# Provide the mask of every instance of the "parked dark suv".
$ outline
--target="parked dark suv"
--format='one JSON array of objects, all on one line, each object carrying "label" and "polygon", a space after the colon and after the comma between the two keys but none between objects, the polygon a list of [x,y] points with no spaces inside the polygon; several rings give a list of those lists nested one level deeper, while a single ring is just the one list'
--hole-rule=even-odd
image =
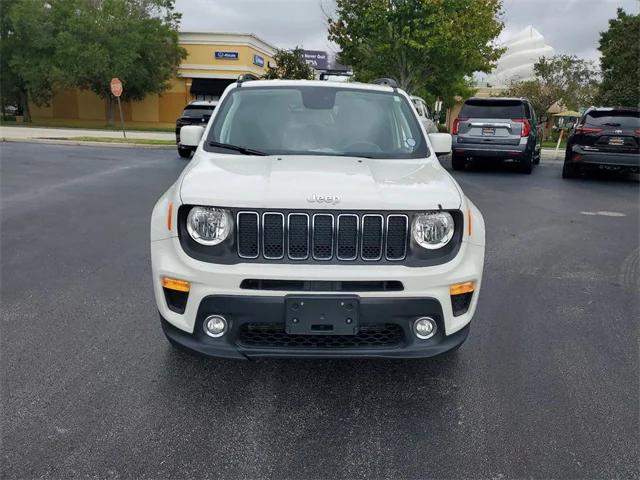
[{"label": "parked dark suv", "polygon": [[563,178],[574,178],[584,170],[589,169],[604,168],[623,171],[639,172],[640,163],[640,109],[631,107],[621,107],[617,108],[592,108],[588,109],[568,137],[564,165],[562,174]]},{"label": "parked dark suv", "polygon": [[469,161],[494,158],[519,162],[522,173],[531,173],[534,164],[538,164],[540,160],[542,134],[534,110],[526,98],[501,98],[497,97],[475,98],[466,100],[453,126],[452,166],[454,170],[462,170]]},{"label": "parked dark suv", "polygon": [[199,125],[206,126],[211,116],[217,105],[218,101],[193,101],[186,106],[183,112],[176,122],[176,127],[175,131],[178,150],[179,155],[184,158],[189,158],[195,150],[195,147],[182,146],[180,142],[180,131],[183,126],[188,125]]}]

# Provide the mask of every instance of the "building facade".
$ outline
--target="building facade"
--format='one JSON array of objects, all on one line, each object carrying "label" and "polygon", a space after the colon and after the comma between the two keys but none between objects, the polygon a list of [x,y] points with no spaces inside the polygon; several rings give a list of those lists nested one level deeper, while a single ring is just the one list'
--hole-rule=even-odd
[{"label": "building facade", "polygon": [[[192,100],[201,99],[217,99],[227,86],[237,79],[239,75],[250,73],[260,76],[265,72],[268,64],[273,61],[276,48],[253,34],[181,32],[180,37],[180,44],[188,53],[179,68],[176,78],[171,80],[169,89],[161,94],[149,94],[143,101],[123,103],[123,114],[125,121],[149,124],[173,123],[183,110],[184,106]],[[106,102],[90,91],[72,89],[56,90],[49,105],[42,107],[30,104],[32,117],[36,120],[57,119],[63,120],[106,121]]]}]

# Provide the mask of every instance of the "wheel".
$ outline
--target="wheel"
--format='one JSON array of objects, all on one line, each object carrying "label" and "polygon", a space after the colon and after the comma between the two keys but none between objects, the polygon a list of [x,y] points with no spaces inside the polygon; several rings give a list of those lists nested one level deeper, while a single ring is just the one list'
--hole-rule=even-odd
[{"label": "wheel", "polygon": [[532,174],[534,159],[533,160],[534,155],[532,152],[532,154],[526,157],[521,161],[520,166],[520,172],[526,174]]},{"label": "wheel", "polygon": [[579,172],[579,167],[571,162],[570,162],[565,159],[563,166],[562,174],[562,178],[566,179],[570,179],[575,178],[578,176]]},{"label": "wheel", "polygon": [[533,160],[533,164],[536,165],[540,164],[541,158],[541,150],[539,150],[537,154],[538,155],[535,155]]},{"label": "wheel", "polygon": [[465,157],[457,156],[453,155],[455,156],[452,156],[452,168],[457,171],[462,170],[465,168],[467,163]]},{"label": "wheel", "polygon": [[185,158],[190,158],[192,153],[192,150],[189,148],[184,148],[178,147],[178,152],[180,157]]}]

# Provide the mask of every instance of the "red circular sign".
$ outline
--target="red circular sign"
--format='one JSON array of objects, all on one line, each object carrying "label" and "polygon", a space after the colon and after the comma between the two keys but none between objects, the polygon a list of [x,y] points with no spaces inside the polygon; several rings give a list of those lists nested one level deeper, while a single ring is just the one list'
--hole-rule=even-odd
[{"label": "red circular sign", "polygon": [[120,97],[123,91],[123,89],[122,82],[117,78],[113,78],[110,83],[110,85],[111,93],[116,97]]}]

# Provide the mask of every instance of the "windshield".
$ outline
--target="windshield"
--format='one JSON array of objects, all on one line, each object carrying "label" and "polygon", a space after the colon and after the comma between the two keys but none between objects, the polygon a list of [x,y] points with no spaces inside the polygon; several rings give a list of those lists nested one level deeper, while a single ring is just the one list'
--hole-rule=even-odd
[{"label": "windshield", "polygon": [[250,87],[234,89],[225,99],[215,119],[207,140],[214,143],[205,146],[206,150],[235,153],[229,149],[214,145],[218,143],[238,146],[270,154],[357,156],[373,158],[423,158],[429,155],[419,124],[407,100],[400,94],[344,88],[301,86],[297,87]]},{"label": "windshield", "polygon": [[182,115],[184,117],[194,117],[211,116],[215,106],[189,106],[185,108],[185,109]]},{"label": "windshield", "polygon": [[523,105],[521,101],[499,100],[483,100],[481,101],[469,101],[465,103],[458,117],[469,118],[481,118],[500,119],[523,118]]}]

